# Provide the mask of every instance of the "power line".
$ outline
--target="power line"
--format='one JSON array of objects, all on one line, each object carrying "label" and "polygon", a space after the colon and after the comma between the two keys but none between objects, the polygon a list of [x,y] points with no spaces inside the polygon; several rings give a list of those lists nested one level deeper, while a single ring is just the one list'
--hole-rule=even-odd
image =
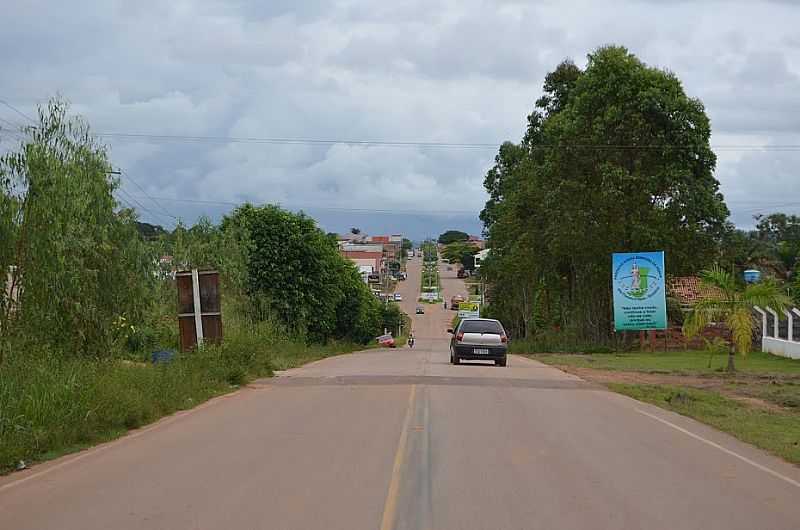
[{"label": "power line", "polygon": [[123,202],[126,205],[131,209],[133,210],[137,209],[133,206],[133,204],[128,201],[124,198],[120,196],[116,196],[115,198],[119,201]]},{"label": "power line", "polygon": [[39,122],[38,121],[32,118],[21,111],[7,102],[1,99],[0,100],[0,104],[2,104],[10,109],[27,120],[28,120],[35,124]]},{"label": "power line", "polygon": [[148,198],[160,209],[168,216],[176,220],[177,222],[178,218],[173,215],[162,206],[157,200],[147,193],[145,189],[134,179],[130,175],[130,174],[123,170],[120,170],[120,173],[131,182]]},{"label": "power line", "polygon": [[[159,212],[154,211],[146,207],[135,197],[127,192],[122,188],[118,188],[118,191],[123,194],[134,202],[138,205],[140,210],[147,212],[155,216],[165,219],[164,215]],[[174,219],[175,221],[169,220],[170,223],[180,220],[178,218],[168,214],[170,218]]]},{"label": "power line", "polygon": [[[95,133],[100,137],[134,140],[164,141],[198,143],[227,143],[293,145],[350,145],[357,146],[433,148],[456,149],[498,149],[503,142],[489,143],[440,142],[349,139],[294,138],[284,137],[246,137],[224,136],[179,135],[114,132]],[[623,144],[558,144],[533,146],[533,149],[545,150],[554,149],[627,150],[696,149],[697,145],[663,144],[645,144],[641,145]],[[724,151],[800,151],[800,144],[711,144],[712,149]]]},{"label": "power line", "polygon": [[[319,206],[310,205],[302,206],[293,205],[292,208],[326,211],[365,213],[415,214],[432,215],[456,215],[463,214],[474,215],[477,210],[434,210],[394,209],[380,209],[358,208]],[[230,206],[240,206],[246,202],[221,201],[193,199],[185,199],[161,197],[157,197],[158,200],[183,203]]]},{"label": "power line", "polygon": [[0,117],[0,122],[3,122],[19,131],[20,131],[25,127],[21,124],[5,119]]},{"label": "power line", "polygon": [[498,148],[500,144],[490,143],[465,143],[443,142],[399,141],[346,139],[285,138],[279,137],[243,137],[221,136],[199,136],[132,133],[102,132],[95,134],[100,137],[128,139],[143,139],[157,141],[199,142],[226,143],[242,143],[300,145],[334,145],[338,144],[349,145],[372,146],[407,147],[448,148],[477,149]]}]

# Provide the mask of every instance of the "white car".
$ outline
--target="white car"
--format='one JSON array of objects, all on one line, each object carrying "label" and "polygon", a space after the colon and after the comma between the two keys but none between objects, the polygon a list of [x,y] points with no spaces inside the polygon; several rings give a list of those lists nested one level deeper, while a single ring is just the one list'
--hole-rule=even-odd
[{"label": "white car", "polygon": [[394,296],[394,300],[400,302],[398,301],[402,301],[402,295],[398,293],[395,293]]}]

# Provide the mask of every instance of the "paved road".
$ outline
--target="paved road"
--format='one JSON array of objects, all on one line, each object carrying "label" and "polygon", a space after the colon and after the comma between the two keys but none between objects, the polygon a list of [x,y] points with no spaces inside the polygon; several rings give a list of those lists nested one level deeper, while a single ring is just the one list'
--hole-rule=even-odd
[{"label": "paved road", "polygon": [[[513,356],[507,368],[476,365],[449,366],[445,330],[453,313],[430,305],[425,315],[414,319],[418,343],[414,350],[372,351],[332,358],[293,370],[107,445],[0,479],[0,528],[5,529],[290,529],[294,530],[485,529],[608,529],[797,530],[800,526],[800,470],[695,422],[603,390],[533,361]],[[410,313],[419,281],[418,265],[411,265],[409,279],[400,286]],[[463,290],[463,283],[445,270],[444,288],[448,296]]]}]

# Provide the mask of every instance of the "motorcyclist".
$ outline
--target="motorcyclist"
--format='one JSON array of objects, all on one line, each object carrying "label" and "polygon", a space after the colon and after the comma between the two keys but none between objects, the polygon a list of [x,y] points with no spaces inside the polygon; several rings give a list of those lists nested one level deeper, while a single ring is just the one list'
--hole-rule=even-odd
[{"label": "motorcyclist", "polygon": [[413,348],[414,346],[415,339],[413,333],[409,333],[408,344],[410,348]]}]

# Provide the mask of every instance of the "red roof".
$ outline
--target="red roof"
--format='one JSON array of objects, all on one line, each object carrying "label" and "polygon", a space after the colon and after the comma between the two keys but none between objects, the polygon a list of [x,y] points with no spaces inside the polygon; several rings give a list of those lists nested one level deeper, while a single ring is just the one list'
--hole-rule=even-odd
[{"label": "red roof", "polygon": [[698,277],[690,276],[678,277],[669,278],[667,284],[667,289],[670,295],[678,299],[681,304],[688,305],[692,305],[702,299],[712,296],[719,296],[719,291],[714,288],[704,287],[701,281]]},{"label": "red roof", "polygon": [[375,243],[389,243],[390,241],[390,236],[373,236],[369,239]]}]

